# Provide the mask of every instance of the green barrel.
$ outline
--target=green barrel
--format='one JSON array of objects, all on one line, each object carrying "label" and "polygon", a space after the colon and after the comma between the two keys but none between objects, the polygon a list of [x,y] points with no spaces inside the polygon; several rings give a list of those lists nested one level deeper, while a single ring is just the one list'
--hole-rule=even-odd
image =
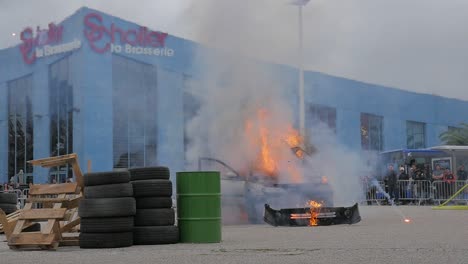
[{"label": "green barrel", "polygon": [[176,176],[177,186],[177,203],[178,223],[180,234],[180,242],[193,243],[217,243],[221,241],[221,194],[220,173],[216,171],[199,171],[195,172],[177,172]]}]

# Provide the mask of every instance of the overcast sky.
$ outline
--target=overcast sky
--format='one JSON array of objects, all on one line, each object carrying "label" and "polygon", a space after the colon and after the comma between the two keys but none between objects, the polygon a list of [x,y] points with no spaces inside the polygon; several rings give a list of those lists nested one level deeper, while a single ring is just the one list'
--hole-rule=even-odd
[{"label": "overcast sky", "polygon": [[[468,100],[468,6],[468,0],[312,0],[304,9],[304,61],[307,69],[367,82],[389,86],[411,91],[434,94]],[[0,49],[19,43],[18,33],[26,26],[37,26],[46,27],[49,22],[59,22],[84,5],[170,34],[215,46],[221,45],[234,51],[236,47],[223,42],[223,34],[238,34],[240,40],[235,43],[247,46],[242,51],[269,61],[291,64],[297,64],[297,8],[286,4],[289,0],[135,0],[131,1],[87,0],[0,0]],[[213,39],[213,34],[205,34],[207,22],[219,17],[224,20],[219,38]],[[248,21],[249,30],[244,30]]]}]

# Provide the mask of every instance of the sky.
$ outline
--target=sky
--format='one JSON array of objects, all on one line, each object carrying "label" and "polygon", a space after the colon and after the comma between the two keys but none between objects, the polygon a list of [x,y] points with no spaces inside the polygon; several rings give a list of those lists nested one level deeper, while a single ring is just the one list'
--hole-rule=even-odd
[{"label": "sky", "polygon": [[[366,82],[388,86],[410,91],[468,100],[468,26],[468,0],[312,0],[303,8],[304,40],[303,60],[305,69]],[[288,4],[288,0],[138,0],[131,1],[87,0],[0,0],[0,49],[12,46],[19,43],[18,33],[27,26],[37,26],[46,27],[49,22],[60,22],[81,7],[86,6],[180,37],[200,42],[206,45],[233,51],[239,50],[246,55],[278,63],[298,66],[298,8]],[[224,29],[217,35],[207,34],[206,22],[215,23],[217,15],[233,22],[223,24]],[[233,43],[225,40],[232,40],[232,34],[238,34],[238,40]],[[243,30],[247,25],[250,30]]]}]

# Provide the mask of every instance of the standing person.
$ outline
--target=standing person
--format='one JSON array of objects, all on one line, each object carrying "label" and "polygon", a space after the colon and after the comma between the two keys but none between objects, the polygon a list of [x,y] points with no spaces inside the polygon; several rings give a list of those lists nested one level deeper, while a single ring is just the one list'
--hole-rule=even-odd
[{"label": "standing person", "polygon": [[409,191],[411,187],[410,188],[411,185],[409,181],[409,176],[405,171],[405,169],[402,165],[399,170],[398,178],[399,182],[398,182],[399,187],[398,189],[399,193],[398,197],[400,198],[398,199],[407,199],[411,196]]},{"label": "standing person", "polygon": [[[439,181],[443,180],[444,176],[444,171],[441,167],[440,165],[436,165],[435,169],[432,174],[432,180],[435,181]],[[437,188],[436,186],[432,187],[436,189],[434,189],[435,197],[436,199],[440,199],[443,192],[443,186],[441,183],[437,183]]]},{"label": "standing person", "polygon": [[397,183],[397,175],[394,169],[393,165],[389,165],[388,168],[387,175],[386,173],[385,179],[387,180],[388,188],[388,192],[390,196],[390,204],[393,200],[396,202],[398,202]]},{"label": "standing person", "polygon": [[440,165],[436,165],[436,167],[432,174],[432,179],[435,180],[442,180],[444,177],[444,171],[441,167]]},{"label": "standing person", "polygon": [[458,170],[456,176],[457,174],[457,179],[460,181],[466,181],[467,179],[467,174],[465,170],[464,165],[460,165]]},{"label": "standing person", "polygon": [[443,178],[443,195],[445,199],[446,199],[452,196],[454,192],[455,186],[454,187],[456,179],[452,172],[451,173],[450,169],[446,168],[444,171]]}]

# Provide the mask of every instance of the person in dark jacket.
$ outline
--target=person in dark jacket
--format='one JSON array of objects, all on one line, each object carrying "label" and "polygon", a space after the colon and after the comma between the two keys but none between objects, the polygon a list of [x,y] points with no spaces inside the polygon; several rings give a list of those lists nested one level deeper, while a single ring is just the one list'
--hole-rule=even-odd
[{"label": "person in dark jacket", "polygon": [[403,199],[407,201],[410,198],[411,194],[409,191],[411,188],[411,183],[409,180],[409,176],[405,171],[405,169],[402,165],[399,170],[398,179],[399,180],[398,187],[399,185],[398,192],[399,190],[398,197],[399,199]]},{"label": "person in dark jacket", "polygon": [[461,165],[458,170],[456,176],[457,174],[457,180],[462,181],[466,181],[467,179],[467,174],[465,170],[464,165]]},{"label": "person in dark jacket", "polygon": [[[385,177],[386,181],[387,179],[388,191],[389,195],[391,200],[398,202],[398,198],[397,181],[397,175],[392,164],[388,166],[388,171]],[[389,201],[390,203],[392,202],[390,201]]]}]

